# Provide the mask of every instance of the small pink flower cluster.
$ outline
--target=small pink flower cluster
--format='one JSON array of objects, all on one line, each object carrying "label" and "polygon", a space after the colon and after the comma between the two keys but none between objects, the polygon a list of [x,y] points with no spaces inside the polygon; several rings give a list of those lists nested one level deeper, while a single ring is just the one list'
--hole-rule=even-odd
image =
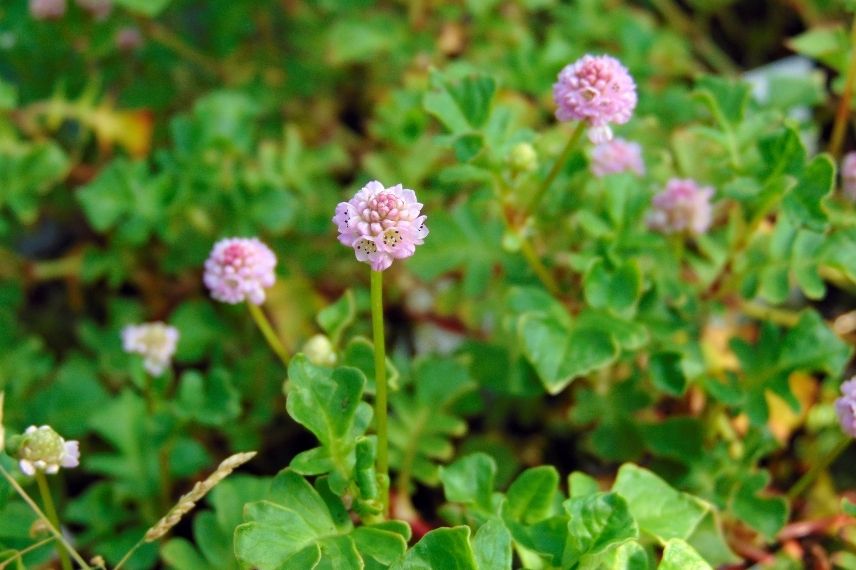
[{"label": "small pink flower cluster", "polygon": [[275,281],[276,256],[260,239],[254,238],[226,238],[216,243],[205,263],[204,282],[215,300],[231,304],[235,304],[247,301],[260,306],[265,300],[265,289],[271,287]]},{"label": "small pink flower cluster", "polygon": [[856,376],[840,385],[842,396],[836,400],[835,407],[840,424],[843,431],[852,437],[856,437]]},{"label": "small pink flower cluster", "polygon": [[553,95],[557,107],[556,116],[559,121],[586,121],[589,126],[588,137],[596,144],[608,141],[613,137],[609,123],[623,124],[629,120],[637,103],[636,85],[626,68],[615,58],[605,55],[598,56],[584,55],[582,58],[562,69],[553,88]]},{"label": "small pink flower cluster", "polygon": [[641,176],[645,174],[645,166],[642,156],[640,144],[619,138],[615,138],[609,141],[597,145],[592,149],[590,166],[593,174],[598,177],[602,177],[611,174],[626,172],[631,172]]},{"label": "small pink flower cluster", "polygon": [[712,210],[710,201],[715,191],[710,187],[701,187],[692,179],[675,179],[668,180],[665,190],[654,197],[652,201],[652,210],[648,216],[647,222],[650,228],[668,234],[680,233],[703,234],[710,227],[712,220]]},{"label": "small pink flower cluster", "polygon": [[422,203],[417,202],[415,193],[411,190],[403,188],[401,184],[386,189],[378,180],[367,183],[350,201],[338,203],[333,221],[337,224],[339,233],[338,238],[341,243],[354,249],[357,260],[370,264],[373,271],[382,271],[390,267],[394,259],[404,259],[414,254],[416,245],[421,245],[428,234],[428,229],[425,224],[426,216],[421,214]]},{"label": "small pink flower cluster", "polygon": [[67,5],[66,0],[29,0],[29,9],[30,15],[33,19],[40,20],[58,19],[63,17],[66,13]]},{"label": "small pink flower cluster", "polygon": [[19,466],[22,472],[29,476],[34,476],[38,470],[50,474],[58,473],[60,467],[71,468],[77,467],[79,463],[79,444],[76,440],[66,441],[60,436],[50,426],[44,425],[39,427],[31,426],[24,432],[18,452]]},{"label": "small pink flower cluster", "polygon": [[841,168],[842,188],[845,195],[852,201],[856,201],[856,152],[850,152],[845,155],[843,159]]}]

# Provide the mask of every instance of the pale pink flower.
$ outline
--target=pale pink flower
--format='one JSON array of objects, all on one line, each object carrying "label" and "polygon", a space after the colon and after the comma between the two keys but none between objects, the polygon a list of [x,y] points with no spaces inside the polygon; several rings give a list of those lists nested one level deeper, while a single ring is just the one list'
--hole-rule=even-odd
[{"label": "pale pink flower", "polygon": [[394,259],[404,259],[414,254],[416,245],[421,245],[428,234],[428,229],[425,224],[426,216],[420,214],[423,205],[417,201],[415,193],[411,190],[403,188],[401,184],[386,189],[379,181],[372,181],[367,184],[348,202],[341,202],[337,206],[333,222],[337,224],[339,232],[338,240],[343,244],[354,249],[357,260],[370,264],[373,271],[382,271],[390,267]]},{"label": "pale pink flower", "polygon": [[39,427],[31,426],[24,432],[18,452],[19,466],[22,472],[29,476],[35,475],[37,470],[50,474],[58,473],[60,467],[73,468],[79,465],[79,444],[76,440],[66,441],[49,426],[44,425]]},{"label": "pale pink flower", "polygon": [[849,152],[844,157],[842,161],[841,171],[842,183],[842,189],[845,195],[852,201],[856,201],[856,152]]},{"label": "pale pink flower", "polygon": [[109,16],[113,8],[113,0],[76,0],[77,5],[89,13],[94,18],[98,21],[103,21]]},{"label": "pale pink flower", "polygon": [[130,325],[124,328],[121,333],[123,344],[123,348],[126,352],[138,354],[144,357],[144,367],[152,376],[160,376],[169,366],[176,349],[179,338],[179,332],[176,328],[161,322],[154,322],[137,325]]},{"label": "pale pink flower", "polygon": [[592,149],[590,166],[593,174],[598,177],[602,177],[608,174],[627,172],[631,172],[640,176],[644,175],[645,169],[640,144],[619,138],[615,138],[611,140],[597,145]]},{"label": "pale pink flower", "polygon": [[124,26],[118,30],[115,39],[115,44],[119,50],[130,52],[140,47],[143,43],[144,39],[139,29],[135,26]]},{"label": "pale pink flower", "polygon": [[256,238],[226,238],[215,244],[209,257],[205,263],[204,282],[211,292],[212,297],[216,300],[232,304],[248,301],[259,306],[265,299],[265,289],[271,287],[275,281],[276,255],[262,242]]},{"label": "pale pink flower", "polygon": [[668,180],[665,190],[655,196],[652,201],[652,209],[648,216],[647,221],[650,228],[667,234],[680,233],[688,233],[699,235],[707,231],[712,221],[712,211],[710,200],[714,193],[713,187],[701,187],[692,179],[675,179]]},{"label": "pale pink flower", "polygon": [[553,96],[557,107],[556,116],[559,121],[586,121],[589,126],[588,137],[596,144],[608,141],[613,137],[609,123],[621,124],[626,123],[630,118],[637,102],[636,85],[626,68],[616,59],[607,55],[596,56],[585,55],[577,61],[564,67],[559,74],[557,82],[553,86]]},{"label": "pale pink flower", "polygon": [[835,408],[840,424],[843,431],[852,437],[856,437],[856,376],[842,384],[840,388],[843,395],[835,401]]},{"label": "pale pink flower", "polygon": [[29,0],[29,9],[31,17],[37,20],[59,19],[65,15],[67,7],[66,0]]}]

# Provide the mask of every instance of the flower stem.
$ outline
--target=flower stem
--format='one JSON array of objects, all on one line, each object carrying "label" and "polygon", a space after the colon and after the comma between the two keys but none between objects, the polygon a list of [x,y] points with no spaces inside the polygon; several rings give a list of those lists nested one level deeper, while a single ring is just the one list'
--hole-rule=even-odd
[{"label": "flower stem", "polygon": [[248,309],[257,326],[262,333],[270,347],[279,358],[284,366],[288,367],[288,356],[284,347],[272,327],[269,320],[259,306],[251,302],[247,302]]},{"label": "flower stem", "polygon": [[851,49],[849,57],[849,64],[846,72],[844,89],[837,108],[828,150],[831,155],[836,159],[840,157],[850,110],[854,87],[854,83],[856,83],[856,16],[852,23],[850,38]]},{"label": "flower stem", "polygon": [[371,270],[371,305],[374,351],[375,377],[376,382],[375,407],[375,417],[377,437],[377,471],[381,484],[381,497],[384,515],[388,515],[389,507],[389,487],[387,425],[387,386],[382,283],[382,272]]},{"label": "flower stem", "polygon": [[128,551],[126,553],[116,566],[112,570],[119,570],[131,557],[145,542],[145,540],[141,539]]},{"label": "flower stem", "polygon": [[525,219],[539,205],[550,186],[557,176],[566,161],[578,143],[586,127],[586,122],[579,122],[570,137],[548,174],[537,189],[529,203],[523,211],[521,219]]},{"label": "flower stem", "polygon": [[[48,519],[55,528],[61,529],[58,516],[50,491],[46,477],[43,471],[37,469],[35,476],[42,500]],[[59,554],[60,559],[63,570],[72,570],[71,562],[67,552],[63,549],[57,549]]]},{"label": "flower stem", "polygon": [[852,442],[852,438],[848,437],[844,437],[829,453],[814,464],[791,488],[787,494],[787,498],[791,500],[795,499],[807,489],[809,485],[841,455]]},{"label": "flower stem", "polygon": [[530,267],[548,291],[554,296],[559,296],[559,287],[554,277],[545,266],[534,250],[531,243],[525,237],[521,237],[521,252],[528,263]]}]

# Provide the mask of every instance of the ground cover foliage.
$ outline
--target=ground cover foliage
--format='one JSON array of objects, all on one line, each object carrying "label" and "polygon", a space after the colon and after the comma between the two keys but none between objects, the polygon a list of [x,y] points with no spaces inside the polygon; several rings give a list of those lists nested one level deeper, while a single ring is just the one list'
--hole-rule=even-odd
[{"label": "ground cover foliage", "polygon": [[[0,568],[352,569],[551,569],[856,568],[854,394],[834,404],[852,370],[856,334],[856,169],[843,158],[856,147],[851,110],[856,71],[855,7],[844,0],[533,0],[389,1],[208,0],[13,0],[0,5],[0,465]],[[376,277],[336,236],[336,208],[373,180],[414,190],[431,233],[383,272],[384,353],[377,350]],[[633,143],[607,152],[586,137],[587,122],[557,121],[553,86],[561,69],[588,54],[615,57],[632,76],[638,101],[628,121],[611,124],[616,138]],[[256,237],[276,255],[275,283],[264,285],[263,302],[220,303],[204,271],[214,244],[228,237]],[[177,338],[159,328],[157,355],[127,326],[156,321],[175,327]],[[54,445],[49,462],[35,432]]]}]

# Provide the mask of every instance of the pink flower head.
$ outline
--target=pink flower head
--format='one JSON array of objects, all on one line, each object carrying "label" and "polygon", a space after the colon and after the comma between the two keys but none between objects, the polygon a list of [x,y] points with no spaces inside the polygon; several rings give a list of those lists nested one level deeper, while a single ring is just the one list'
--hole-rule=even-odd
[{"label": "pink flower head", "polygon": [[379,181],[372,181],[367,184],[348,202],[341,202],[337,206],[333,222],[337,224],[339,232],[338,240],[343,244],[354,249],[358,260],[370,264],[373,271],[382,271],[390,267],[394,259],[404,259],[414,254],[416,245],[421,245],[429,232],[425,224],[426,216],[420,214],[423,205],[417,201],[414,191],[403,188],[401,184],[386,189]]},{"label": "pink flower head", "polygon": [[246,300],[257,305],[263,304],[265,297],[265,288],[271,287],[275,281],[274,269],[277,261],[273,252],[257,238],[226,238],[217,242],[205,263],[204,282],[211,292],[211,296],[216,300],[232,304],[240,303]]},{"label": "pink flower head", "polygon": [[124,26],[118,30],[115,39],[115,43],[117,48],[122,51],[132,51],[142,46],[144,39],[139,29],[134,26]]},{"label": "pink flower head", "polygon": [[842,186],[843,191],[850,200],[856,201],[856,152],[850,152],[845,155],[843,159],[841,168]]},{"label": "pink flower head", "polygon": [[557,107],[556,116],[559,121],[586,121],[589,125],[588,137],[596,144],[608,141],[613,137],[609,123],[623,124],[629,120],[637,102],[636,85],[626,68],[615,58],[605,55],[597,56],[585,55],[575,62],[564,67],[559,74],[557,82],[553,86],[553,96]]},{"label": "pink flower head", "polygon": [[58,19],[64,17],[67,7],[66,0],[29,0],[29,9],[31,17],[37,20]]},{"label": "pink flower head", "polygon": [[843,431],[852,437],[856,437],[856,376],[841,385],[842,396],[836,400],[835,405],[836,412]]},{"label": "pink flower head", "polygon": [[124,352],[139,354],[144,357],[144,369],[153,376],[159,376],[167,369],[176,350],[179,338],[179,330],[162,322],[155,322],[126,326],[121,333]]},{"label": "pink flower head", "polygon": [[76,0],[77,5],[87,12],[98,21],[103,21],[109,16],[113,8],[113,0]]},{"label": "pink flower head", "polygon": [[668,180],[665,190],[655,196],[652,201],[652,210],[648,216],[647,221],[650,228],[668,234],[687,232],[697,235],[703,234],[709,227],[712,221],[712,212],[710,200],[714,193],[713,187],[701,187],[692,179],[675,179]]},{"label": "pink flower head", "polygon": [[645,169],[640,144],[619,138],[614,139],[597,145],[592,149],[590,166],[593,174],[598,177],[602,177],[608,174],[627,172],[631,172],[640,176],[644,175]]}]

